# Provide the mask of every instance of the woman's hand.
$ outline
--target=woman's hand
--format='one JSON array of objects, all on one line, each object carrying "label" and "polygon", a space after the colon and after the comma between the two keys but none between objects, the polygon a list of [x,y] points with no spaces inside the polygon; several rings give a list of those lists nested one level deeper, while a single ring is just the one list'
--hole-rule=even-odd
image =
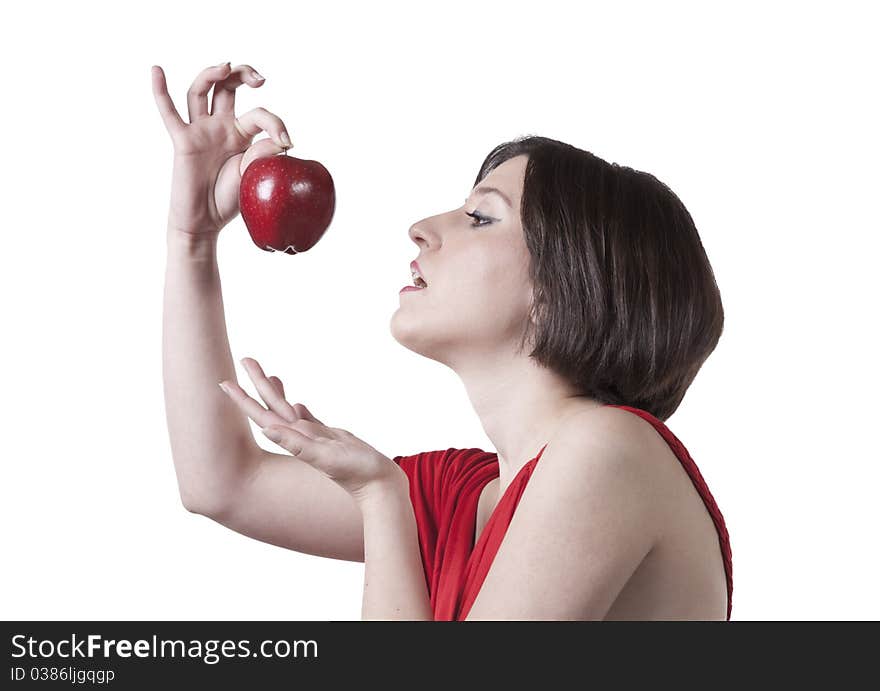
[{"label": "woman's hand", "polygon": [[[285,125],[279,117],[259,106],[236,119],[234,112],[235,91],[243,82],[256,89],[265,82],[253,68],[245,64],[232,68],[228,63],[204,69],[195,79],[187,94],[189,125],[181,118],[168,93],[164,72],[158,65],[151,68],[153,96],[174,145],[172,188],[168,222],[168,228],[196,235],[217,233],[238,214],[240,180],[246,168],[254,159],[280,153],[291,146]],[[263,130],[272,136],[251,144],[252,138]],[[208,91],[214,87],[210,114],[208,107]]]},{"label": "woman's hand", "polygon": [[343,429],[328,427],[312,415],[306,406],[300,403],[291,406],[285,398],[282,381],[276,376],[267,377],[258,362],[251,358],[243,358],[241,362],[267,408],[251,397],[235,382],[227,380],[219,383],[221,387],[248,417],[261,427],[264,434],[296,457],[306,462],[342,487],[359,503],[370,495],[390,487],[401,488],[400,483],[408,483],[405,473],[390,459],[365,442]]}]

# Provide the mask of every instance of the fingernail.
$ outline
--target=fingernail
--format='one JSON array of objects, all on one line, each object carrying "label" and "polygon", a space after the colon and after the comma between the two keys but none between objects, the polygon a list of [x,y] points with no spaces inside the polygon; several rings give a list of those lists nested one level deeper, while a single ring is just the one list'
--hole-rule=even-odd
[{"label": "fingernail", "polygon": [[263,81],[264,79],[264,77],[257,72],[255,71],[253,71],[253,78],[259,81]]},{"label": "fingernail", "polygon": [[266,428],[261,431],[266,437],[275,442],[277,442],[281,439],[281,435],[279,431],[275,429],[271,428]]},{"label": "fingernail", "polygon": [[231,64],[228,60],[227,62],[220,63],[217,67],[221,68],[225,66],[227,67],[231,66]]},{"label": "fingernail", "polygon": [[280,135],[280,138],[283,144],[289,148],[292,147],[292,143],[287,132],[283,130]]},{"label": "fingernail", "polygon": [[228,395],[230,393],[229,390],[225,384],[226,383],[221,382],[217,385]]}]

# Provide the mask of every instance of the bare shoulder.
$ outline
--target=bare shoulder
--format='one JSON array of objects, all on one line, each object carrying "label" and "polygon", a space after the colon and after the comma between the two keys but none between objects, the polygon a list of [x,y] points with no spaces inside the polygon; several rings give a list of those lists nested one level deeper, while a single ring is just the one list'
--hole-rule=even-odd
[{"label": "bare shoulder", "polygon": [[648,471],[657,466],[657,457],[672,453],[668,445],[651,423],[632,412],[609,406],[576,409],[561,426],[548,448],[553,442],[560,446],[588,449],[620,459],[626,459],[626,463],[634,469],[637,465]]},{"label": "bare shoulder", "polygon": [[660,432],[652,423],[631,411],[609,406],[577,411],[561,433],[583,444],[591,444],[615,450],[620,457],[628,459],[631,468],[639,468],[655,487],[658,499],[665,499],[669,510],[677,511],[684,499],[692,500],[696,497],[698,507],[702,506],[702,501],[693,489],[691,481],[681,462]]},{"label": "bare shoulder", "polygon": [[[577,411],[568,418],[548,445],[545,455],[568,465],[568,475],[579,473],[580,481],[600,497],[613,496],[618,507],[651,539],[651,549],[617,597],[606,619],[724,619],[726,615],[727,591],[723,561],[714,524],[691,480],[670,446],[651,422],[627,410],[607,406]],[[611,522],[608,513],[602,525],[616,524],[620,517]],[[559,452],[553,456],[548,455],[555,442]]]},{"label": "bare shoulder", "polygon": [[610,406],[576,409],[567,424],[563,426],[563,431],[569,434],[581,433],[595,438],[597,443],[617,445],[632,450],[646,450],[657,447],[656,441],[665,442],[651,423],[640,416],[629,411]]},{"label": "bare shoulder", "polygon": [[629,411],[609,406],[578,409],[568,416],[548,445],[545,455],[550,464],[560,464],[560,475],[591,483],[604,475],[613,476],[630,487],[632,500],[640,499],[650,506],[658,531],[668,516],[670,496],[674,496],[673,488],[681,481],[680,463],[666,442],[650,422]]},{"label": "bare shoulder", "polygon": [[609,407],[585,407],[570,412],[550,440],[540,460],[547,473],[552,476],[557,487],[567,495],[579,487],[583,494],[574,505],[586,511],[592,505],[586,500],[599,490],[606,498],[614,491],[620,507],[632,512],[638,504],[642,517],[648,524],[658,528],[663,511],[664,496],[668,493],[668,472],[664,471],[665,459],[659,458],[664,452],[665,441],[657,433],[649,422],[627,411]]}]

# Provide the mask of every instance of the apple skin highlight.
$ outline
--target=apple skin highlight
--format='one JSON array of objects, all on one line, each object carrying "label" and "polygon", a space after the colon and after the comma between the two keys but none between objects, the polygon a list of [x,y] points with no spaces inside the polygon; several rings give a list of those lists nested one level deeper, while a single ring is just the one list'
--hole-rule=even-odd
[{"label": "apple skin highlight", "polygon": [[284,154],[258,158],[251,162],[241,178],[239,202],[242,217],[254,244],[264,251],[281,251],[291,254],[307,251],[319,241],[331,223],[335,210],[335,186],[331,175],[319,161],[301,159]]}]

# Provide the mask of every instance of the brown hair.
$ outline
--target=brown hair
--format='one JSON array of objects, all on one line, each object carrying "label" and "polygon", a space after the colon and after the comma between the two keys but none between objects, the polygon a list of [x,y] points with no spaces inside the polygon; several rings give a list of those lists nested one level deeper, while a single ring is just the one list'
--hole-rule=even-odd
[{"label": "brown hair", "polygon": [[535,299],[520,347],[531,341],[530,357],[569,380],[583,394],[604,403],[628,405],[646,410],[662,421],[673,414],[701,366],[719,342],[723,327],[723,307],[714,274],[690,213],[672,190],[651,174],[606,161],[586,151],[553,139],[529,135],[496,146],[484,160],[474,186],[498,165],[515,156],[528,154],[520,211],[526,244],[531,255],[530,270]]}]

